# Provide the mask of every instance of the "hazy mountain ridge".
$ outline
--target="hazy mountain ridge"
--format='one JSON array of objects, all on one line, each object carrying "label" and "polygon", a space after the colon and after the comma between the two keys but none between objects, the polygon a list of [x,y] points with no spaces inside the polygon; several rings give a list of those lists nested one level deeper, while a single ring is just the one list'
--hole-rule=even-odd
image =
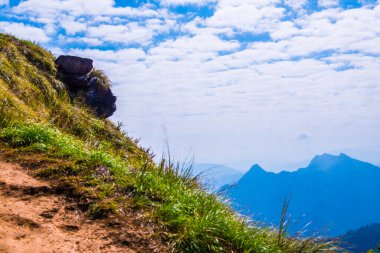
[{"label": "hazy mountain ridge", "polygon": [[265,171],[258,165],[254,165],[239,181],[236,186],[227,190],[227,196],[231,199],[233,207],[245,214],[249,215],[253,214],[255,219],[271,223],[278,224],[283,202],[287,196],[291,196],[289,211],[293,225],[289,229],[293,232],[303,228],[307,223],[312,222],[307,228],[308,233],[317,232],[327,235],[336,236],[370,223],[380,221],[380,204],[376,200],[380,195],[380,168],[368,163],[354,159],[344,154],[337,156],[323,154],[314,158],[307,167],[291,172],[270,173]]},{"label": "hazy mountain ridge", "polygon": [[211,191],[216,190],[223,186],[223,185],[236,183],[243,175],[244,173],[230,167],[218,164],[210,164],[204,163],[202,164],[195,164],[193,169],[193,175],[196,176],[198,175],[202,183]]}]

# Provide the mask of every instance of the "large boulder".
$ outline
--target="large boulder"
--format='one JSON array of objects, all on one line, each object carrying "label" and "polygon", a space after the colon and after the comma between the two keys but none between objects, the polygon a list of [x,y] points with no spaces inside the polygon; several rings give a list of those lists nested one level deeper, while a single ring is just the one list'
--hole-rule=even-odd
[{"label": "large boulder", "polygon": [[68,85],[69,89],[74,92],[76,92],[80,90],[83,90],[87,88],[89,79],[89,75],[88,74],[84,75],[72,75],[59,73],[61,74],[60,77],[63,82]]},{"label": "large boulder", "polygon": [[103,118],[112,116],[116,109],[116,98],[109,87],[104,85],[104,78],[109,82],[108,78],[104,75],[94,76],[95,70],[92,73],[93,67],[93,61],[89,59],[65,55],[67,56],[59,56],[56,61],[60,79],[68,86],[72,99],[81,96],[89,107],[93,109],[94,113],[99,117]]},{"label": "large boulder", "polygon": [[86,102],[90,107],[95,109],[95,113],[96,113],[98,117],[111,117],[116,110],[116,102],[117,98],[113,94],[110,88],[106,88],[99,85],[100,81],[97,77],[92,77],[88,83],[88,88],[86,94]]},{"label": "large boulder", "polygon": [[78,57],[76,56],[62,55],[57,58],[56,62],[58,69],[59,72],[64,74],[73,75],[85,75],[89,73],[90,73],[93,68],[93,60],[91,59]]}]

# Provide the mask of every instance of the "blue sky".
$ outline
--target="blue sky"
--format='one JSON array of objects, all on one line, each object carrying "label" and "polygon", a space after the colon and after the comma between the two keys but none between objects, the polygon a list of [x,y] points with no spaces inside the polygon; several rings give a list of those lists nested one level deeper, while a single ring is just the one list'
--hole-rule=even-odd
[{"label": "blue sky", "polygon": [[104,70],[114,83],[114,90],[118,98],[118,110],[112,121],[123,121],[128,134],[139,139],[144,146],[151,146],[158,155],[163,151],[165,135],[169,139],[171,150],[179,160],[193,155],[198,162],[221,163],[243,170],[258,162],[265,168],[274,171],[295,166],[319,153],[341,150],[372,150],[366,158],[374,162],[380,162],[372,148],[380,146],[380,3],[373,0],[173,0],[140,1],[86,0],[34,0],[14,1],[0,0],[0,30],[37,42],[55,54],[71,54],[93,58],[96,67]]}]

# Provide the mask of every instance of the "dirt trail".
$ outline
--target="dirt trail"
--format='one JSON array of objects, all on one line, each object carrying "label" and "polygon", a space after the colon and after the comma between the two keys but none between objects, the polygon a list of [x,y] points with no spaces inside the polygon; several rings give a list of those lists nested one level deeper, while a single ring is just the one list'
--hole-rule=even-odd
[{"label": "dirt trail", "polygon": [[6,163],[0,161],[0,252],[19,253],[26,253],[37,252],[41,253],[48,252],[64,253],[73,252],[137,252],[127,247],[115,242],[112,237],[113,232],[105,222],[95,221],[88,220],[80,210],[71,203],[65,200],[65,197],[54,194],[52,187],[48,184],[37,180],[27,174],[26,171],[17,165]]}]

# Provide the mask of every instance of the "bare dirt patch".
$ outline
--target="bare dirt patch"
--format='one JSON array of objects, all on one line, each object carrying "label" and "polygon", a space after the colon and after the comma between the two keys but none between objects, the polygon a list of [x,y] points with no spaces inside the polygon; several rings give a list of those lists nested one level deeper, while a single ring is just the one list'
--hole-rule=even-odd
[{"label": "bare dirt patch", "polygon": [[148,233],[145,230],[133,231],[122,223],[113,223],[109,220],[94,221],[87,218],[81,210],[63,196],[55,194],[55,190],[49,183],[40,181],[30,176],[24,169],[17,165],[0,161],[0,252],[18,253],[35,252],[54,252],[58,253],[79,252],[161,252],[144,239],[138,247],[139,241],[138,234]]}]

